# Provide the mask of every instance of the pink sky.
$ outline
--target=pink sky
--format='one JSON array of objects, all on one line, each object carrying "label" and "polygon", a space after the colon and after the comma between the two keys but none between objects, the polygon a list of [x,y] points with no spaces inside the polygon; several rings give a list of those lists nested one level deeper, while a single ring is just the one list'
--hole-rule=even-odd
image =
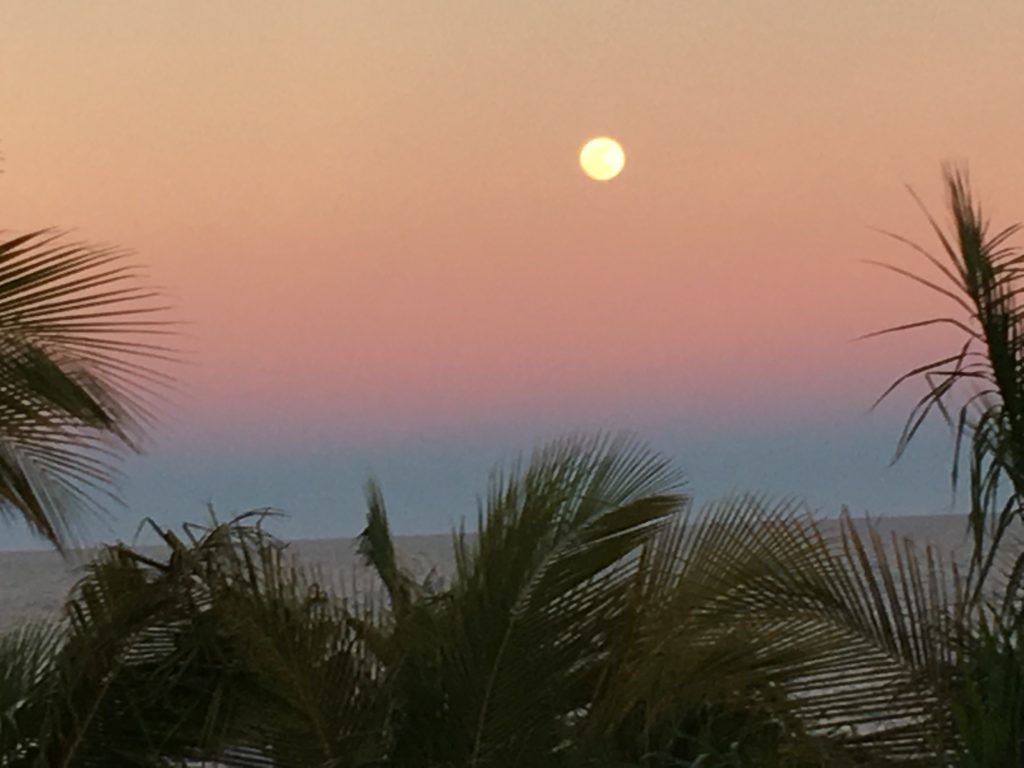
[{"label": "pink sky", "polygon": [[[167,419],[174,441],[301,440],[305,436],[473,434],[478,425],[535,424],[547,430],[584,423],[746,423],[767,428],[824,413],[861,414],[881,387],[927,351],[910,342],[851,344],[858,334],[919,316],[936,304],[929,296],[858,261],[864,257],[918,263],[868,229],[871,225],[927,238],[923,223],[902,185],[909,181],[936,205],[941,161],[968,161],[981,195],[1004,221],[1023,217],[1024,3],[992,0],[982,9],[954,0],[737,2],[345,2],[66,2],[39,0],[0,7],[0,139],[5,159],[0,194],[3,227],[20,230],[53,225],[134,249],[188,322],[192,363],[180,373],[184,401]],[[599,133],[616,136],[628,152],[623,175],[607,185],[588,181],[575,166],[578,146]]]}]

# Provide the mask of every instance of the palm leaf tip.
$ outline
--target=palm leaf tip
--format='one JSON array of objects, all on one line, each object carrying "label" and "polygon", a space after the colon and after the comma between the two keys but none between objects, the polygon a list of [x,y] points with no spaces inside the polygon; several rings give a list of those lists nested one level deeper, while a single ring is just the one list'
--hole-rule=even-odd
[{"label": "palm leaf tip", "polygon": [[357,549],[366,564],[371,567],[380,579],[396,611],[400,611],[407,607],[411,597],[412,579],[400,566],[395,549],[390,529],[382,491],[378,482],[372,479],[366,483],[365,490],[367,502],[367,524],[358,537]]}]

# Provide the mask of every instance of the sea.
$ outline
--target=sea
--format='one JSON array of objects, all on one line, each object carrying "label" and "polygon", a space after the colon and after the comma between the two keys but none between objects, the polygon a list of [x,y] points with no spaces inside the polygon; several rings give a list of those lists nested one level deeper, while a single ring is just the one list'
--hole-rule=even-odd
[{"label": "sea", "polygon": [[[10,629],[23,622],[59,616],[66,595],[83,573],[84,566],[95,554],[94,550],[75,551],[65,557],[51,550],[0,552],[0,632]],[[288,544],[298,561],[310,567],[321,581],[348,594],[367,588],[375,582],[358,556],[355,538],[333,538],[295,541]],[[883,517],[873,521],[885,537],[909,538],[919,546],[932,545],[944,556],[962,563],[969,553],[965,517],[957,515]],[[437,577],[442,580],[450,576],[454,569],[451,533],[433,535],[395,536],[396,548],[400,561],[417,578]],[[826,532],[835,529],[835,520],[824,520],[821,524]],[[142,548],[156,555],[161,554],[157,548]]]}]

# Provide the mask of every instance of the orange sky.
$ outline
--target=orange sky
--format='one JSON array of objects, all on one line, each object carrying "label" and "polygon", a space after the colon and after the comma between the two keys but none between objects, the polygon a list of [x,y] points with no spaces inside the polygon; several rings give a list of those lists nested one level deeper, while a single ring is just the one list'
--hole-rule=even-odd
[{"label": "orange sky", "polygon": [[[954,0],[576,2],[337,2],[70,2],[37,0],[0,5],[0,142],[5,158],[0,190],[1,225],[17,230],[54,225],[135,249],[187,321],[195,362],[181,374],[185,402],[170,415],[167,440],[260,441],[426,435],[511,424],[549,430],[594,422],[614,426],[750,424],[761,429],[814,421],[819,413],[858,417],[892,376],[921,358],[912,342],[850,344],[858,334],[921,315],[935,301],[857,260],[866,257],[916,261],[866,228],[875,225],[926,238],[920,217],[901,185],[909,181],[935,204],[941,161],[964,160],[995,216],[1024,218],[1024,153],[1018,152],[1024,115],[1024,2],[991,0],[982,8]],[[611,184],[591,183],[575,167],[579,144],[598,133],[616,136],[627,149],[627,169]]]}]

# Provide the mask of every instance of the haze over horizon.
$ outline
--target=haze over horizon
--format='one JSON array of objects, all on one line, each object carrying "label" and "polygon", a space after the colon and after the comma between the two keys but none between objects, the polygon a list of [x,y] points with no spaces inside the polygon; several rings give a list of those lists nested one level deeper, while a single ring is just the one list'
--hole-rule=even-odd
[{"label": "haze over horizon", "polygon": [[[634,431],[679,461],[699,501],[736,489],[800,496],[824,513],[928,514],[950,512],[949,435],[935,423],[899,465],[886,468],[916,386],[872,414],[867,408],[897,375],[950,349],[955,340],[938,332],[851,343],[866,332],[944,312],[947,306],[923,289],[861,262],[868,257],[923,270],[922,259],[870,228],[895,231],[932,247],[926,222],[903,186],[910,183],[941,214],[940,164],[965,162],[983,204],[1001,226],[1024,218],[1024,157],[1014,152],[1024,109],[1013,95],[1024,92],[1024,3],[994,0],[983,11],[951,0],[847,3],[583,2],[445,3],[443,13],[417,2],[156,4],[113,0],[85,5],[39,0],[0,7],[1,223],[8,230],[66,227],[77,237],[131,248],[187,324],[180,390],[146,456],[126,464],[125,509],[90,527],[95,538],[130,537],[146,515],[168,524],[202,517],[208,500],[224,514],[260,505],[289,512],[279,530],[296,537],[351,535],[362,526],[361,488],[367,474],[381,477],[398,533],[440,532],[473,509],[492,465],[553,436],[597,429]],[[605,134],[621,140],[629,159],[620,177],[599,185],[580,173],[575,155],[586,138]],[[0,549],[39,545],[20,529],[4,528]]]}]

